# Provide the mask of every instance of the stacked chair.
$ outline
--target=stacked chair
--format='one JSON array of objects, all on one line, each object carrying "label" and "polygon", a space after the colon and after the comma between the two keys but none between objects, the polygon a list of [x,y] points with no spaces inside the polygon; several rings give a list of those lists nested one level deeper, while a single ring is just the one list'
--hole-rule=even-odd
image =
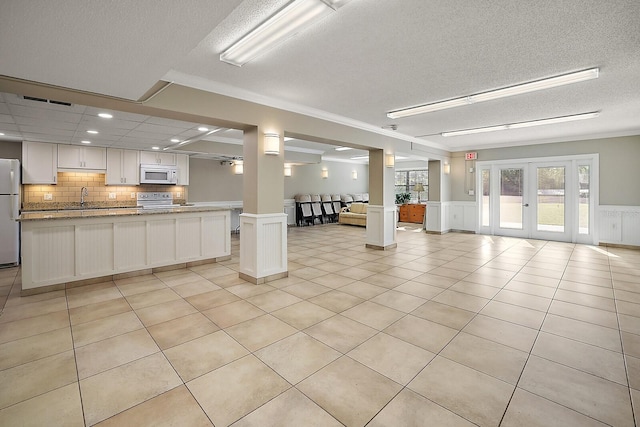
[{"label": "stacked chair", "polygon": [[313,217],[314,225],[316,219],[319,219],[321,224],[324,223],[324,219],[321,204],[321,197],[318,195],[311,195],[311,205]]},{"label": "stacked chair", "polygon": [[327,222],[336,222],[339,211],[335,212],[333,208],[333,205],[331,196],[326,194],[321,196],[323,216]]},{"label": "stacked chair", "polygon": [[303,225],[306,223],[314,224],[314,218],[311,205],[311,197],[308,195],[296,195],[295,199],[296,203],[296,221],[298,226]]},{"label": "stacked chair", "polygon": [[367,193],[363,193],[362,195],[362,199],[363,203],[368,203],[369,201],[369,194]]},{"label": "stacked chair", "polygon": [[340,194],[333,194],[331,197],[332,204],[333,206],[333,210],[335,214],[337,220],[338,217],[342,207]]},{"label": "stacked chair", "polygon": [[364,202],[363,201],[363,197],[362,194],[354,194],[352,195],[351,195],[353,199],[353,202],[360,203]]}]

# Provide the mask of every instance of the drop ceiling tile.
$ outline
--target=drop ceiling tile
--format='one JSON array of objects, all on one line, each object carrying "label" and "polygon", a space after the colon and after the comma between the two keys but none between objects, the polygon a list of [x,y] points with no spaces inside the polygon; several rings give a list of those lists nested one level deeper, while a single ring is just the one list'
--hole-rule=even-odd
[{"label": "drop ceiling tile", "polygon": [[82,114],[69,111],[61,111],[53,109],[49,109],[40,107],[30,107],[19,105],[9,105],[10,112],[15,118],[22,117],[33,118],[47,120],[52,120],[71,123],[79,123],[82,117]]}]

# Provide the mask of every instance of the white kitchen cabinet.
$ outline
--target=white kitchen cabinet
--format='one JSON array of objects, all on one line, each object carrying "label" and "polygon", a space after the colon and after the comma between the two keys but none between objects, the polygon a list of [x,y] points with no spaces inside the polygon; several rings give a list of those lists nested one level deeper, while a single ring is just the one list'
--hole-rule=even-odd
[{"label": "white kitchen cabinet", "polygon": [[175,153],[158,152],[140,151],[140,160],[141,164],[153,164],[169,166],[176,166],[176,162],[177,162]]},{"label": "white kitchen cabinet", "polygon": [[107,148],[107,154],[106,177],[105,183],[108,185],[139,185],[140,156],[140,152],[135,150],[130,150]]},{"label": "white kitchen cabinet", "polygon": [[22,144],[22,184],[57,184],[57,144],[24,141]]},{"label": "white kitchen cabinet", "polygon": [[92,147],[58,144],[58,168],[65,169],[79,169],[102,170],[106,169],[106,148],[102,147]]},{"label": "white kitchen cabinet", "polygon": [[184,154],[177,154],[178,179],[177,184],[180,185],[185,185],[183,186],[189,185],[189,156]]}]

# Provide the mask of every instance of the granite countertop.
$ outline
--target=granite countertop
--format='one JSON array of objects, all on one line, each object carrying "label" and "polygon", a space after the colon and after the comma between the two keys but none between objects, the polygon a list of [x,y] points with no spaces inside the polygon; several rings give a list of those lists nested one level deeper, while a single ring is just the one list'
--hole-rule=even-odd
[{"label": "granite countertop", "polygon": [[87,209],[67,209],[52,211],[22,212],[18,221],[47,220],[82,218],[93,218],[107,216],[121,216],[144,215],[201,212],[230,210],[228,207],[204,206],[183,206],[174,208],[156,209],[129,208]]}]

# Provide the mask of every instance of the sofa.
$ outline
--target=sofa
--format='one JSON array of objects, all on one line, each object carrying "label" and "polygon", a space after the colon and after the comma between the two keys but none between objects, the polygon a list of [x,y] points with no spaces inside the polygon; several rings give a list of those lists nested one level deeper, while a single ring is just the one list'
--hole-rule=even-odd
[{"label": "sofa", "polygon": [[338,224],[344,224],[362,226],[366,226],[367,210],[367,204],[363,203],[357,203],[353,202],[355,203],[351,203],[350,207],[343,207],[339,213]]}]

